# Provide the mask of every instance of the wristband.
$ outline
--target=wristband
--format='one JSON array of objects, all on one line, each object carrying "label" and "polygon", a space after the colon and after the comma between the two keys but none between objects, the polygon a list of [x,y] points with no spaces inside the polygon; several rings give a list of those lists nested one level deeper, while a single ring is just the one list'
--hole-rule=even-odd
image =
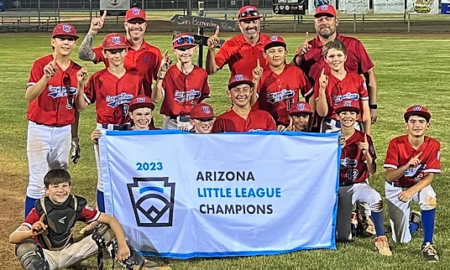
[{"label": "wristband", "polygon": [[377,109],[378,108],[377,104],[371,104],[369,105],[370,109]]}]

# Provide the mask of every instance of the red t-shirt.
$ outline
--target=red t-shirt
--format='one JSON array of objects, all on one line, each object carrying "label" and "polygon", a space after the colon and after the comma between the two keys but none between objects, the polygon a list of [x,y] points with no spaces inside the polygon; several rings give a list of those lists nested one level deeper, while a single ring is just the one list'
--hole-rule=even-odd
[{"label": "red t-shirt", "polygon": [[408,135],[402,135],[391,140],[388,147],[384,165],[384,168],[391,168],[396,169],[405,165],[415,156],[422,152],[419,165],[413,168],[408,169],[400,178],[394,181],[394,183],[403,187],[409,187],[414,186],[417,182],[421,180],[429,173],[441,174],[440,153],[440,144],[436,139],[426,136],[422,145],[416,150],[411,145],[408,140]]},{"label": "red t-shirt", "polygon": [[[366,84],[363,78],[359,75],[352,73],[348,73],[342,81],[337,78],[330,73],[326,73],[329,79],[328,81],[328,85],[325,91],[327,100],[328,108],[328,114],[326,118],[337,120],[337,116],[335,112],[335,109],[339,103],[345,100],[360,100],[360,110],[361,112],[358,118],[358,121],[361,121],[362,117],[362,106],[361,101],[368,100],[369,98]],[[319,95],[320,87],[319,81],[316,81],[314,88],[314,97],[317,103]]]},{"label": "red t-shirt", "polygon": [[215,56],[216,65],[221,69],[226,64],[228,64],[231,74],[229,75],[233,76],[237,74],[242,74],[248,78],[252,78],[252,71],[257,65],[257,59],[259,59],[261,67],[268,70],[268,65],[267,60],[263,57],[265,43],[271,38],[261,32],[259,41],[253,46],[246,42],[243,33],[226,41]]},{"label": "red t-shirt", "polygon": [[[144,40],[141,46],[138,50],[135,50],[130,47],[124,61],[124,65],[127,70],[134,70],[138,72],[144,79],[143,83],[145,95],[151,97],[152,91],[152,82],[157,79],[157,74],[162,60],[162,56],[160,50],[156,47],[149,44]],[[104,62],[106,67],[110,66],[108,60],[104,58],[103,53],[103,49],[102,45],[101,45],[93,49],[96,56],[96,62],[94,63]]]},{"label": "red t-shirt", "polygon": [[[86,205],[82,210],[80,216],[77,221],[80,221],[85,223],[89,223],[97,220],[102,212],[100,212]],[[22,225],[27,227],[31,230],[33,224],[39,221],[41,216],[40,216],[35,208],[33,208],[27,216],[22,224]],[[32,238],[41,246],[43,246],[40,242],[37,236],[33,236]]]},{"label": "red t-shirt", "polygon": [[235,111],[231,109],[218,117],[215,121],[212,129],[212,133],[237,132],[267,131],[276,130],[277,128],[276,124],[272,116],[268,112],[260,110],[251,110],[246,120],[239,116]]},{"label": "red t-shirt", "polygon": [[313,91],[310,85],[307,81],[303,72],[297,66],[287,65],[284,70],[279,76],[270,69],[263,72],[258,88],[259,98],[259,109],[269,112],[278,124],[289,125],[289,114],[290,108],[293,104],[298,102],[300,93],[301,93],[303,97],[310,95]]},{"label": "red t-shirt", "polygon": [[[347,141],[341,152],[340,169],[340,184],[361,183],[366,181],[369,176],[369,172],[367,167],[366,158],[362,152],[359,148],[360,142],[365,142],[365,133],[355,130],[355,132]],[[367,141],[369,144],[369,148],[368,150],[371,157],[375,160],[376,158],[376,154],[371,137],[367,134]]]},{"label": "red t-shirt", "polygon": [[97,123],[104,124],[122,125],[131,122],[129,115],[129,104],[133,98],[142,94],[143,94],[143,77],[135,71],[128,71],[120,79],[111,73],[106,68],[93,74],[90,78],[85,88],[85,99],[88,104],[96,103]]},{"label": "red t-shirt", "polygon": [[[340,40],[346,46],[347,52],[347,59],[345,63],[345,69],[350,73],[362,74],[374,67],[374,65],[364,46],[361,41],[353,37],[345,36],[337,33],[336,39]],[[309,41],[310,49],[303,57],[302,62],[300,67],[309,78],[313,84],[320,75],[324,67],[326,72],[331,68],[326,64],[322,53],[323,45],[320,40],[318,35],[314,39]]]},{"label": "red t-shirt", "polygon": [[[69,66],[64,72],[61,67],[57,64],[58,70],[55,76],[49,80],[41,94],[36,99],[29,103],[27,113],[27,119],[35,123],[53,126],[64,126],[72,124],[75,119],[75,109],[74,107],[78,90],[78,84],[77,73],[81,68],[79,65],[72,61]],[[36,60],[33,65],[31,70],[29,79],[26,88],[33,86],[44,76],[44,67],[52,61],[53,61],[53,55],[47,55]]]},{"label": "red t-shirt", "polygon": [[180,71],[176,65],[172,65],[168,70],[162,84],[163,92],[163,102],[161,106],[161,114],[168,116],[188,115],[193,106],[210,96],[210,89],[208,81],[208,76],[206,70],[195,65],[193,70],[187,75]]}]

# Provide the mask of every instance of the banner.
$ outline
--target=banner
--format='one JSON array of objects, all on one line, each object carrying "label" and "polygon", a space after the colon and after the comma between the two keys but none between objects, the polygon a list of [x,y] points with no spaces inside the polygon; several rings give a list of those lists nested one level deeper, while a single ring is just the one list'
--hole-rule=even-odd
[{"label": "banner", "polygon": [[438,14],[439,12],[439,1],[437,0],[407,0],[407,9],[408,13],[415,14]]},{"label": "banner", "polygon": [[394,14],[399,13],[403,14],[405,11],[405,4],[404,0],[373,0],[373,4],[374,14]]},{"label": "banner", "polygon": [[[344,12],[348,14],[367,14],[369,9],[369,0],[345,0],[344,4],[343,2],[344,8]],[[341,1],[340,4],[342,4]]]},{"label": "banner", "polygon": [[281,134],[274,132],[236,133],[198,135],[177,131],[164,131],[108,131],[100,138],[101,170],[103,175],[106,212],[118,218],[132,244],[146,256],[159,256],[183,259],[198,257],[216,257],[266,255],[283,253],[306,249],[335,249],[335,231],[340,150],[338,143],[338,134],[309,134],[303,133]]},{"label": "banner", "polygon": [[309,15],[314,15],[315,13],[316,8],[322,5],[331,5],[335,7],[336,7],[336,0],[309,0],[308,3],[308,11]]},{"label": "banner", "polygon": [[100,10],[115,11],[119,11],[128,10],[130,7],[130,1],[128,0],[100,0]]}]

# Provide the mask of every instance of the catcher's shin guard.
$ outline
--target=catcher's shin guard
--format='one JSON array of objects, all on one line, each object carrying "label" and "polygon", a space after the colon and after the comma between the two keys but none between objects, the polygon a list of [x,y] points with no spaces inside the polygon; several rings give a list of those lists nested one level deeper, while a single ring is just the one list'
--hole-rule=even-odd
[{"label": "catcher's shin guard", "polygon": [[48,263],[45,258],[42,248],[37,245],[34,240],[29,239],[20,244],[16,245],[16,254],[19,259],[22,266],[27,270],[50,270],[50,267]]}]

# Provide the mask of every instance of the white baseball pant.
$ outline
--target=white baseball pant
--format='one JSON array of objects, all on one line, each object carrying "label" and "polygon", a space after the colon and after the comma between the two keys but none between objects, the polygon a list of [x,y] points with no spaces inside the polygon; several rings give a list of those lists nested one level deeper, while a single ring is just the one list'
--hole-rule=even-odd
[{"label": "white baseball pant", "polygon": [[[320,133],[332,133],[339,132],[340,130],[339,122],[333,119],[322,119],[322,121],[320,127]],[[361,131],[362,129],[362,123],[357,121],[354,125],[355,129]]]},{"label": "white baseball pant", "polygon": [[385,193],[388,206],[388,210],[392,232],[392,237],[394,242],[409,243],[412,238],[409,228],[410,216],[410,205],[411,201],[418,202],[421,210],[431,210],[436,208],[436,194],[431,186],[429,185],[416,194],[407,202],[403,202],[398,199],[399,194],[408,188],[395,187],[393,184],[386,181],[385,186]]},{"label": "white baseball pant", "polygon": [[56,127],[41,125],[39,125],[29,120],[27,136],[27,154],[29,169],[29,181],[27,189],[27,196],[34,199],[39,199],[45,194],[44,177],[50,169],[67,169],[69,165],[69,156],[71,145],[71,125],[60,127]]},{"label": "white baseball pant", "polygon": [[382,211],[382,200],[380,194],[366,183],[357,183],[347,186],[340,186],[338,196],[338,212],[337,216],[336,237],[336,241],[348,241],[352,240],[351,225],[351,216],[353,205],[357,202],[361,202],[367,203],[371,211],[378,212]]},{"label": "white baseball pant", "polygon": [[190,130],[194,127],[189,123],[191,122],[180,122],[178,116],[177,119],[172,119],[168,116],[164,116],[163,121],[162,129],[165,130],[172,130],[183,129]]}]

